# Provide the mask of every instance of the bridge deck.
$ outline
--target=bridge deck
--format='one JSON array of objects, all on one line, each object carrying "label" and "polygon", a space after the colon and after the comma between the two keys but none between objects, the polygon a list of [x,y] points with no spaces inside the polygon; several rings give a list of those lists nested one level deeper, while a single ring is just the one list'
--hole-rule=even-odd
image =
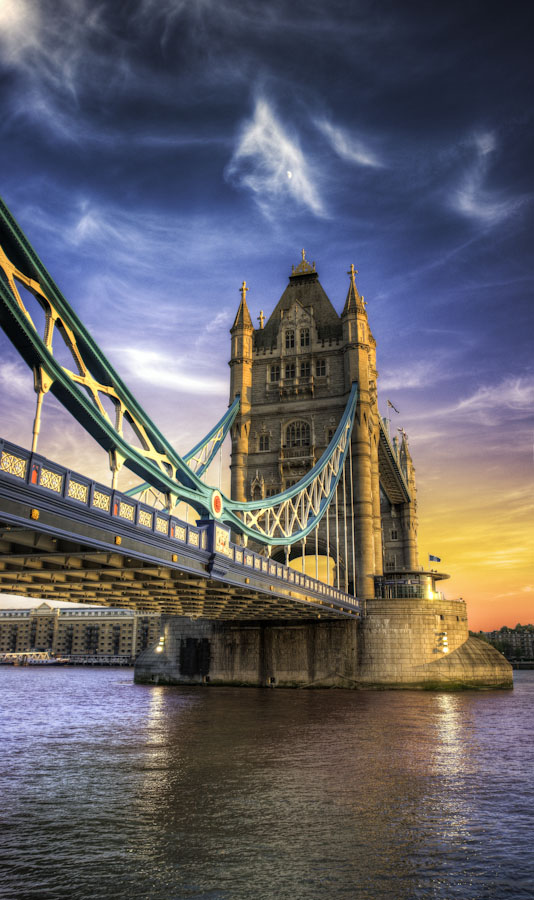
[{"label": "bridge deck", "polygon": [[228,529],[212,521],[192,525],[95,482],[13,444],[0,440],[0,591],[39,597],[159,611],[172,614],[219,619],[353,618],[360,615],[360,601],[353,596],[229,541]]}]

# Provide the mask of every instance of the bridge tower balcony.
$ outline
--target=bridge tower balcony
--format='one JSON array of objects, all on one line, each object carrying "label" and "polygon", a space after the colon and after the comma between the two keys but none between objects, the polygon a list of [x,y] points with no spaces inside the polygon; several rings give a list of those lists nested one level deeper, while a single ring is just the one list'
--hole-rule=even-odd
[{"label": "bridge tower balcony", "polygon": [[432,570],[424,570],[422,566],[414,570],[407,567],[397,567],[393,570],[387,568],[385,575],[375,576],[375,599],[414,599],[431,600],[444,599],[443,593],[436,588],[436,582],[447,579],[450,575]]}]

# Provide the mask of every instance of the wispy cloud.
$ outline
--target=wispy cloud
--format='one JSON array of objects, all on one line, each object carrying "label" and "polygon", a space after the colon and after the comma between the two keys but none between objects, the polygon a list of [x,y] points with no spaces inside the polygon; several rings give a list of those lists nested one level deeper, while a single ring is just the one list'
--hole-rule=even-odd
[{"label": "wispy cloud", "polygon": [[178,394],[195,395],[210,395],[214,394],[225,396],[228,392],[228,383],[224,372],[221,376],[207,374],[200,361],[196,358],[181,358],[177,356],[172,356],[161,351],[153,351],[141,346],[137,347],[129,346],[115,348],[115,353],[121,357],[125,369],[133,381],[142,381],[159,388],[170,389]]},{"label": "wispy cloud", "polygon": [[380,388],[386,391],[426,387],[446,377],[446,373],[436,360],[416,360],[405,366],[391,370],[386,369],[380,375]]},{"label": "wispy cloud", "polygon": [[448,411],[452,414],[473,416],[483,424],[490,425],[499,423],[503,417],[511,413],[521,417],[534,415],[534,378],[527,376],[514,378],[510,377],[495,385],[482,385],[470,395],[461,400]]},{"label": "wispy cloud", "polygon": [[0,361],[0,389],[6,396],[13,397],[13,395],[26,395],[31,388],[32,379],[31,375],[21,362],[9,359]]},{"label": "wispy cloud", "polygon": [[349,162],[362,166],[381,168],[383,164],[372,150],[368,147],[360,140],[341,127],[332,125],[326,118],[315,119],[314,123],[327,139],[336,153],[343,159]]},{"label": "wispy cloud", "polygon": [[483,187],[490,168],[490,157],[495,151],[497,145],[495,135],[490,132],[475,134],[473,141],[475,152],[475,158],[465,174],[459,187],[452,195],[452,206],[458,212],[466,216],[489,226],[497,224],[517,211],[524,201],[522,197],[504,197],[503,193]]},{"label": "wispy cloud", "polygon": [[253,117],[243,126],[238,142],[226,171],[230,181],[251,191],[260,209],[267,215],[271,214],[273,207],[285,203],[307,207],[315,216],[323,217],[327,214],[316,186],[317,177],[301,149],[296,136],[290,136],[271,106],[264,98],[256,101]]}]

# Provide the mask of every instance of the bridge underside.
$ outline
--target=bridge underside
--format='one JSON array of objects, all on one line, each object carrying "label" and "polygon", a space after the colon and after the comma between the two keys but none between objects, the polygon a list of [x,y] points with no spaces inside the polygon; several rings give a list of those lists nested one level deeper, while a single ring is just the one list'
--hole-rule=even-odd
[{"label": "bridge underside", "polygon": [[24,497],[24,486],[15,493],[2,486],[0,493],[0,592],[56,600],[158,611],[166,614],[213,619],[269,619],[352,618],[358,612],[345,608],[342,602],[331,603],[316,597],[303,587],[293,584],[273,584],[269,577],[254,569],[247,573],[230,566],[226,572],[211,572],[209,555],[152,535],[141,538],[137,529],[116,522],[77,520],[59,502],[39,496],[38,521],[32,521],[36,496]]},{"label": "bridge underside", "polygon": [[297,603],[292,599],[269,595],[250,588],[216,582],[189,572],[111,551],[98,549],[85,542],[53,538],[36,530],[7,525],[0,515],[0,592],[55,600],[160,611],[167,614],[214,619],[308,619],[318,614],[323,618],[339,617],[342,611],[307,603]]}]

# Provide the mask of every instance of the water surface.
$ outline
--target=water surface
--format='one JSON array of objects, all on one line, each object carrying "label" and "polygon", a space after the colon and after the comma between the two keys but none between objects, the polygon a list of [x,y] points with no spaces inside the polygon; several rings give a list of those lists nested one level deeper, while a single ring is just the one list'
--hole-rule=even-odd
[{"label": "water surface", "polygon": [[532,838],[534,799],[534,672],[516,672],[514,692],[371,692],[155,687],[132,684],[131,670],[0,668],[0,695],[2,704],[1,853],[0,896],[17,900],[72,898],[180,900],[275,900],[338,900],[418,900],[423,898],[509,900],[534,897]]}]

